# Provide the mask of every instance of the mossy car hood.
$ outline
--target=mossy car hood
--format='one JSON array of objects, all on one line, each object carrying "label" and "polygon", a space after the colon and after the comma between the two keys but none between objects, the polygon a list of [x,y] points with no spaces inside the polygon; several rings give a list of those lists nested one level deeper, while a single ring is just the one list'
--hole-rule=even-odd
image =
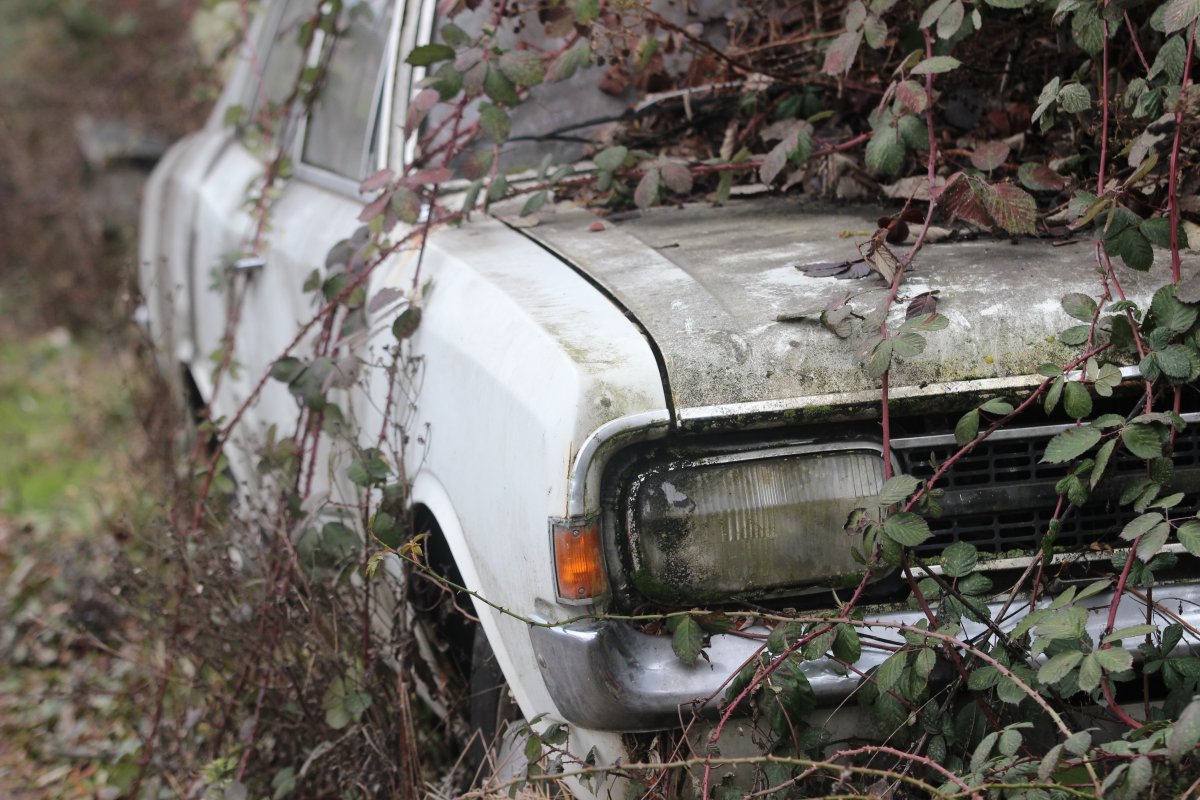
[{"label": "mossy car hood", "polygon": [[[623,304],[645,329],[661,353],[670,394],[678,412],[745,404],[793,406],[876,391],[879,383],[864,370],[859,352],[865,339],[860,320],[886,298],[887,286],[875,273],[853,280],[809,276],[801,266],[857,259],[856,244],[866,241],[876,229],[877,209],[813,210],[785,198],[738,202],[725,207],[688,206],[659,208],[596,225],[597,217],[584,210],[561,207],[525,232],[579,269]],[[921,293],[936,291],[937,310],[949,319],[948,328],[923,334],[928,346],[922,354],[894,362],[890,385],[899,390],[1034,375],[1042,362],[1065,363],[1082,351],[1057,342],[1060,331],[1076,324],[1062,309],[1061,298],[1068,293],[1101,294],[1094,240],[1086,233],[1072,243],[988,238],[926,245],[907,274],[889,321],[893,330],[903,321],[906,302]],[[1161,252],[1151,273],[1139,273],[1117,266],[1123,288],[1130,297],[1146,300],[1154,288],[1170,280]],[[850,337],[840,338],[816,321],[820,309],[848,298],[855,314]],[[778,321],[806,312],[816,312],[803,321]],[[895,245],[901,258],[909,245]]]}]

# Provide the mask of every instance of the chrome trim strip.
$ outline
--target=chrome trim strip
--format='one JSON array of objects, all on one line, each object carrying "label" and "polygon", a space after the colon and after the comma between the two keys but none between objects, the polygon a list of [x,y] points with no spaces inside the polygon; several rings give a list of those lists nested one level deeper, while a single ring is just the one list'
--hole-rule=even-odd
[{"label": "chrome trim strip", "polygon": [[[826,394],[810,397],[684,408],[676,409],[680,423],[695,423],[741,416],[775,414],[818,407],[822,408],[861,405],[865,403],[878,403],[880,395],[878,390]],[[900,387],[890,391],[891,400],[935,397],[972,392],[1000,391],[1036,387],[1043,379],[1037,375],[925,384],[924,388],[920,386]]]},{"label": "chrome trim strip", "polygon": [[[1017,440],[1051,436],[1075,426],[1069,423],[1061,424],[999,429],[989,436],[986,441],[996,441]],[[892,440],[892,448],[904,450],[956,443],[953,433],[897,438]],[[1200,422],[1200,412],[1189,412],[1179,415],[1188,423]]]},{"label": "chrome trim strip", "polygon": [[[691,424],[742,416],[775,414],[818,407],[822,408],[861,405],[865,403],[878,403],[880,395],[878,390],[826,394],[808,397],[684,408],[676,409],[680,424]],[[920,386],[904,386],[893,389],[888,396],[893,400],[918,399],[968,393],[996,392],[1037,387],[1045,378],[1037,374],[996,378],[930,383]],[[1128,380],[1141,377],[1137,366],[1121,367],[1122,377]],[[1076,370],[1066,374],[1068,379],[1078,381],[1082,371]]]},{"label": "chrome trim strip", "polygon": [[[670,636],[655,636],[637,632],[621,621],[595,621],[560,627],[530,627],[531,640],[546,688],[566,721],[595,730],[641,731],[677,727],[698,705],[702,714],[714,715],[726,682],[764,645],[762,640],[727,634],[712,635],[707,657],[688,667],[673,653]],[[856,691],[860,678],[836,661],[826,658],[804,661],[800,667],[808,677],[819,707],[834,707]],[[1180,611],[1178,618],[1191,627],[1200,627],[1200,583],[1156,586],[1155,604]],[[1122,598],[1114,628],[1120,628],[1146,622],[1146,605],[1133,595]],[[865,648],[855,667],[863,672],[882,663],[890,654],[889,650]],[[894,628],[867,627],[872,642],[903,645],[903,634]],[[887,613],[869,619],[887,623],[915,624],[925,618],[920,611]],[[1098,642],[1108,621],[1102,614],[1089,614],[1087,632]],[[986,626],[964,620],[963,636],[973,639],[987,632]],[[999,626],[1012,631],[1020,618],[1020,606],[1014,606]],[[1112,601],[1112,593],[1102,593],[1088,600],[1091,608],[1107,607]],[[1138,658],[1137,641],[1128,639],[1125,647]],[[1003,608],[1002,602],[989,603],[993,619]],[[1185,642],[1182,647],[1200,650],[1200,644]],[[766,634],[765,628],[756,628],[745,633]],[[1046,598],[1037,605],[1045,608],[1054,598]]]},{"label": "chrome trim strip", "polygon": [[589,475],[603,447],[619,437],[634,442],[658,437],[665,433],[670,423],[670,415],[666,409],[633,414],[615,419],[603,424],[589,435],[576,455],[569,476],[566,517],[580,517],[586,513],[586,491]]}]

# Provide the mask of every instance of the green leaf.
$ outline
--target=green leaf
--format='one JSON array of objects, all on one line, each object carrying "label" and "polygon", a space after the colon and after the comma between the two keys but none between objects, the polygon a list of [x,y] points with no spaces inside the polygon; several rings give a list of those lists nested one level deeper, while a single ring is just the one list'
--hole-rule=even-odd
[{"label": "green leaf", "polygon": [[972,409],[963,415],[956,424],[954,432],[955,440],[960,446],[965,445],[974,440],[978,434],[980,423],[980,417],[978,409]]},{"label": "green leaf", "polygon": [[1084,756],[1091,747],[1092,736],[1089,731],[1079,731],[1069,736],[1064,742],[1063,747],[1070,753],[1078,757]]},{"label": "green leaf", "polygon": [[1041,619],[1037,625],[1037,633],[1039,638],[1044,638],[1048,640],[1081,640],[1086,633],[1087,611],[1082,606],[1072,605],[1061,609]]},{"label": "green leaf", "polygon": [[1181,302],[1176,296],[1174,286],[1169,284],[1160,288],[1153,297],[1150,311],[1156,323],[1178,333],[1186,332],[1195,324],[1200,313],[1200,308]]},{"label": "green leaf", "polygon": [[685,664],[689,666],[693,665],[699,657],[703,646],[703,632],[698,622],[692,616],[685,616],[679,619],[672,638],[672,648],[677,657]]},{"label": "green leaf", "polygon": [[807,660],[813,661],[823,657],[830,650],[837,636],[837,632],[836,628],[830,627],[829,629],[811,638],[802,648],[803,657]]},{"label": "green leaf", "polygon": [[1170,248],[1170,223],[1167,217],[1153,217],[1144,220],[1138,225],[1139,231],[1154,245],[1165,249]]},{"label": "green leaf", "polygon": [[1168,754],[1173,763],[1179,763],[1184,756],[1190,754],[1200,740],[1200,698],[1193,698],[1180,714],[1171,729],[1171,733],[1167,743]]},{"label": "green leaf", "polygon": [[878,379],[891,367],[892,341],[885,339],[878,342],[870,351],[866,367],[869,376]]},{"label": "green leaf", "polygon": [[482,131],[496,143],[503,143],[508,137],[511,131],[512,123],[507,112],[494,104],[485,101],[480,103],[479,110],[479,124]]},{"label": "green leaf", "polygon": [[1080,293],[1071,293],[1064,296],[1061,301],[1062,308],[1068,315],[1077,320],[1087,323],[1092,322],[1097,310],[1097,304],[1090,296]]},{"label": "green leaf", "polygon": [[483,90],[493,101],[512,107],[519,105],[520,99],[513,83],[498,67],[488,64],[483,82]]},{"label": "green leaf", "polygon": [[530,196],[524,204],[519,216],[524,217],[534,214],[541,209],[548,200],[549,194],[548,190],[544,189]]},{"label": "green leaf", "polygon": [[931,535],[928,523],[920,516],[911,512],[899,512],[888,517],[883,523],[883,531],[890,538],[900,544],[911,547],[919,545],[928,539]]},{"label": "green leaf", "polygon": [[854,626],[844,623],[839,623],[836,627],[836,635],[832,647],[833,655],[840,660],[850,664],[857,662],[861,656],[861,643],[857,632]]},{"label": "green leaf", "polygon": [[1099,442],[1102,436],[1101,431],[1090,427],[1074,427],[1066,430],[1056,435],[1047,445],[1042,461],[1046,463],[1063,463],[1073,460],[1086,452]]},{"label": "green leaf", "polygon": [[944,574],[953,578],[963,577],[971,572],[976,565],[978,558],[978,552],[975,546],[966,542],[956,542],[945,548],[942,554],[942,566]]},{"label": "green leaf", "polygon": [[1067,113],[1080,113],[1088,110],[1091,105],[1091,97],[1089,89],[1084,85],[1077,83],[1069,83],[1061,87],[1057,99]]},{"label": "green leaf", "polygon": [[648,169],[640,180],[635,190],[634,197],[635,204],[638,208],[645,209],[657,203],[660,195],[661,176],[658,169]]},{"label": "green leaf", "polygon": [[1165,8],[1162,20],[1164,33],[1172,33],[1187,27],[1200,16],[1200,0],[1172,0]]},{"label": "green leaf", "polygon": [[896,356],[904,358],[909,358],[917,355],[924,351],[927,345],[926,339],[918,333],[911,330],[907,330],[899,333],[893,340],[893,351]]},{"label": "green leaf", "polygon": [[421,307],[409,305],[394,321],[392,327],[392,333],[398,340],[402,341],[411,337],[416,331],[419,326],[422,315]]},{"label": "green leaf", "polygon": [[511,81],[516,85],[528,87],[540,84],[544,78],[544,71],[542,57],[537,53],[530,50],[511,50],[501,55],[498,64],[500,71]]},{"label": "green leaf", "polygon": [[1102,644],[1111,644],[1127,638],[1141,638],[1154,633],[1158,630],[1157,626],[1149,624],[1139,624],[1116,630],[1102,638]]},{"label": "green leaf", "polygon": [[871,173],[892,176],[898,173],[903,164],[905,153],[905,149],[898,130],[890,125],[885,125],[876,131],[867,145],[865,155],[865,165]]},{"label": "green leaf", "polygon": [[1038,669],[1038,680],[1043,684],[1049,685],[1057,683],[1068,675],[1078,664],[1083,658],[1085,654],[1077,651],[1067,651],[1059,654],[1050,659]]},{"label": "green leaf", "polygon": [[958,68],[962,64],[959,60],[950,56],[932,56],[921,61],[911,70],[910,74],[914,75],[937,74],[945,73]]},{"label": "green leaf", "polygon": [[620,168],[624,163],[628,154],[628,148],[621,146],[613,146],[605,149],[598,153],[593,159],[597,169],[608,172],[612,172]]},{"label": "green leaf", "polygon": [[1107,440],[1097,452],[1094,466],[1089,478],[1090,488],[1095,489],[1104,475],[1112,454],[1116,445],[1116,438]]},{"label": "green leaf", "polygon": [[980,406],[980,411],[997,416],[1005,416],[1013,412],[1014,408],[1011,403],[1000,398],[993,398]]},{"label": "green leaf", "polygon": [[920,484],[919,480],[909,475],[903,474],[892,477],[886,481],[880,491],[878,499],[878,506],[885,507],[904,501],[914,492]]},{"label": "green leaf", "polygon": [[1136,549],[1136,556],[1144,563],[1148,563],[1162,548],[1165,544],[1171,529],[1169,523],[1163,522],[1144,534]]},{"label": "green leaf", "polygon": [[1150,243],[1142,233],[1135,227],[1129,227],[1121,232],[1113,243],[1117,253],[1124,261],[1127,266],[1138,271],[1148,271],[1153,263],[1153,252]]},{"label": "green leaf", "polygon": [[1101,666],[1094,652],[1085,657],[1080,665],[1078,676],[1078,682],[1080,689],[1086,692],[1091,692],[1098,688],[1102,677],[1102,671]]},{"label": "green leaf", "polygon": [[1094,654],[1100,665],[1108,672],[1123,672],[1131,668],[1133,663],[1132,652],[1119,648],[1105,648],[1097,650]]},{"label": "green leaf", "polygon": [[283,383],[288,384],[292,383],[304,370],[306,366],[303,362],[296,358],[288,356],[277,360],[272,365],[270,371],[270,376],[274,379]]},{"label": "green leaf", "polygon": [[1187,551],[1193,555],[1200,556],[1200,521],[1194,520],[1190,520],[1180,525],[1177,532],[1179,540],[1182,545]]},{"label": "green leaf", "polygon": [[405,59],[406,63],[416,66],[428,66],[434,63],[454,58],[455,50],[446,44],[434,43],[415,47]]},{"label": "green leaf", "polygon": [[1063,401],[1064,409],[1070,417],[1076,420],[1089,416],[1093,407],[1091,396],[1086,387],[1078,382],[1073,381],[1065,383]]},{"label": "green leaf", "polygon": [[459,47],[469,45],[472,41],[470,36],[460,27],[452,23],[448,23],[440,29],[441,39],[447,44],[454,47]]},{"label": "green leaf", "polygon": [[1154,527],[1164,522],[1164,518],[1162,514],[1157,512],[1152,512],[1143,514],[1129,522],[1123,529],[1120,535],[1121,539],[1127,541],[1133,541],[1150,531]]},{"label": "green leaf", "polygon": [[1135,456],[1142,459],[1160,458],[1163,453],[1163,444],[1158,430],[1153,425],[1139,425],[1131,424],[1124,427],[1121,431],[1121,440],[1128,451]]},{"label": "green leaf", "polygon": [[873,676],[880,692],[885,692],[894,688],[904,674],[908,655],[907,651],[901,650],[888,657],[876,670]]}]

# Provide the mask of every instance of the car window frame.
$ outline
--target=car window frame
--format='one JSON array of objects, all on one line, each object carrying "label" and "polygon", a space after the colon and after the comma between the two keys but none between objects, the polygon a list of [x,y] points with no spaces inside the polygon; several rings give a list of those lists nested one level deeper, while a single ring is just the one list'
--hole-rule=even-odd
[{"label": "car window frame", "polygon": [[[362,180],[385,166],[387,162],[387,130],[381,130],[382,121],[391,119],[394,99],[387,90],[388,76],[395,73],[402,22],[406,16],[404,10],[409,4],[403,0],[389,0],[387,5],[388,21],[388,32],[375,83],[375,95],[377,99],[364,133],[364,155],[362,164],[363,176],[356,180],[303,160],[303,149],[311,111],[300,116],[295,136],[290,144],[289,152],[294,164],[293,174],[295,178],[318,187],[361,200],[359,189]],[[319,31],[308,55],[310,65],[319,53],[322,42]],[[377,144],[372,153],[371,145],[373,139]]]}]

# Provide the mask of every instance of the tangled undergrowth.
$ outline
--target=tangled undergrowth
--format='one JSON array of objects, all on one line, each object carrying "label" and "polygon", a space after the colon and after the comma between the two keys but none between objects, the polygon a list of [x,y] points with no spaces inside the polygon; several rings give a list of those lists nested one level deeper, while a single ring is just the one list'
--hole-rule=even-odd
[{"label": "tangled undergrowth", "polygon": [[[667,734],[638,740],[639,763],[604,764],[566,747],[567,729],[542,719],[523,731],[530,767],[500,789],[540,786],[569,774],[599,789],[615,778],[633,796],[1059,797],[1190,797],[1200,783],[1191,753],[1200,736],[1200,661],[1183,646],[1200,638],[1181,611],[1155,600],[1155,588],[1184,572],[1200,547],[1195,495],[1175,484],[1174,448],[1200,367],[1200,282],[1182,255],[1200,231],[1200,173],[1196,149],[1195,0],[749,3],[709,11],[577,0],[567,3],[442,3],[437,38],[406,55],[420,79],[407,126],[421,144],[415,164],[368,178],[362,219],[307,287],[319,310],[308,325],[316,344],[281,353],[269,378],[286,383],[298,402],[297,429],[277,432],[257,460],[268,491],[250,501],[230,481],[223,451],[239,420],[200,418],[162,513],[141,522],[110,576],[121,622],[86,640],[105,654],[114,686],[94,696],[138,701],[121,738],[79,757],[88,767],[68,773],[113,796],[418,796],[459,791],[470,783],[454,753],[466,741],[454,647],[427,659],[410,609],[468,615],[465,588],[426,549],[422,521],[407,518],[402,447],[361,448],[331,393],[339,383],[338,345],[372,307],[398,304],[390,362],[364,365],[404,376],[424,294],[368,299],[362,289],[370,270],[440,227],[512,197],[530,223],[567,196],[611,213],[687,201],[725,202],[775,189],[844,201],[890,197],[897,207],[859,247],[862,262],[891,288],[884,303],[868,308],[837,302],[811,315],[835,336],[861,340],[862,367],[878,382],[887,480],[877,502],[847,523],[861,541],[862,581],[826,614],[743,608],[657,608],[628,622],[670,636],[681,660],[701,659],[708,637],[735,628],[763,637],[763,652],[732,679],[716,725],[702,742]],[[923,477],[890,474],[889,371],[947,324],[933,297],[905,298],[905,271],[931,237],[1001,233],[1015,237],[1092,238],[1097,281],[1060,300],[1078,324],[1056,335],[1077,353],[1066,363],[1044,365],[1042,383],[1028,392],[981,398],[957,420],[956,446]],[[932,560],[915,555],[938,515],[939,481],[993,433],[1043,411],[1071,423],[1045,443],[1042,461],[1065,466],[1039,552],[997,588],[974,545],[957,543]],[[290,176],[286,119],[312,105],[350,1],[320,3],[293,33],[318,55],[277,103],[229,114],[265,164],[247,199],[256,220],[245,255],[255,255],[269,233],[274,190]],[[1128,519],[1104,569],[1062,591],[1055,537],[1088,497],[1127,464],[1119,494]],[[877,727],[844,743],[804,720],[815,702],[800,663],[830,657],[852,671],[867,651],[882,652],[856,696]],[[579,124],[532,130],[524,111],[553,101],[556,86],[588,86],[623,109]],[[362,490],[353,505],[323,504],[310,492],[322,441],[342,441],[356,453],[347,479]],[[887,641],[861,598],[872,579],[897,574],[925,623],[895,628]],[[1166,259],[1170,280],[1141,303],[1122,295],[1121,270],[1146,270]],[[744,760],[720,755],[721,730],[739,718],[749,719],[763,753]],[[10,639],[27,647],[53,630],[34,617]],[[412,592],[397,594],[384,573],[403,562]],[[1145,608],[1144,621],[1117,629],[1121,605]],[[529,143],[561,145],[557,159],[529,158]],[[735,765],[749,769],[753,789],[723,779]],[[48,705],[39,726],[69,724]],[[815,270],[828,276],[852,268],[851,260]],[[889,312],[906,304],[903,323],[889,326]],[[1087,630],[1093,618],[1108,620],[1099,637]],[[90,677],[65,680],[68,696]],[[226,350],[217,374],[236,367]]]}]

